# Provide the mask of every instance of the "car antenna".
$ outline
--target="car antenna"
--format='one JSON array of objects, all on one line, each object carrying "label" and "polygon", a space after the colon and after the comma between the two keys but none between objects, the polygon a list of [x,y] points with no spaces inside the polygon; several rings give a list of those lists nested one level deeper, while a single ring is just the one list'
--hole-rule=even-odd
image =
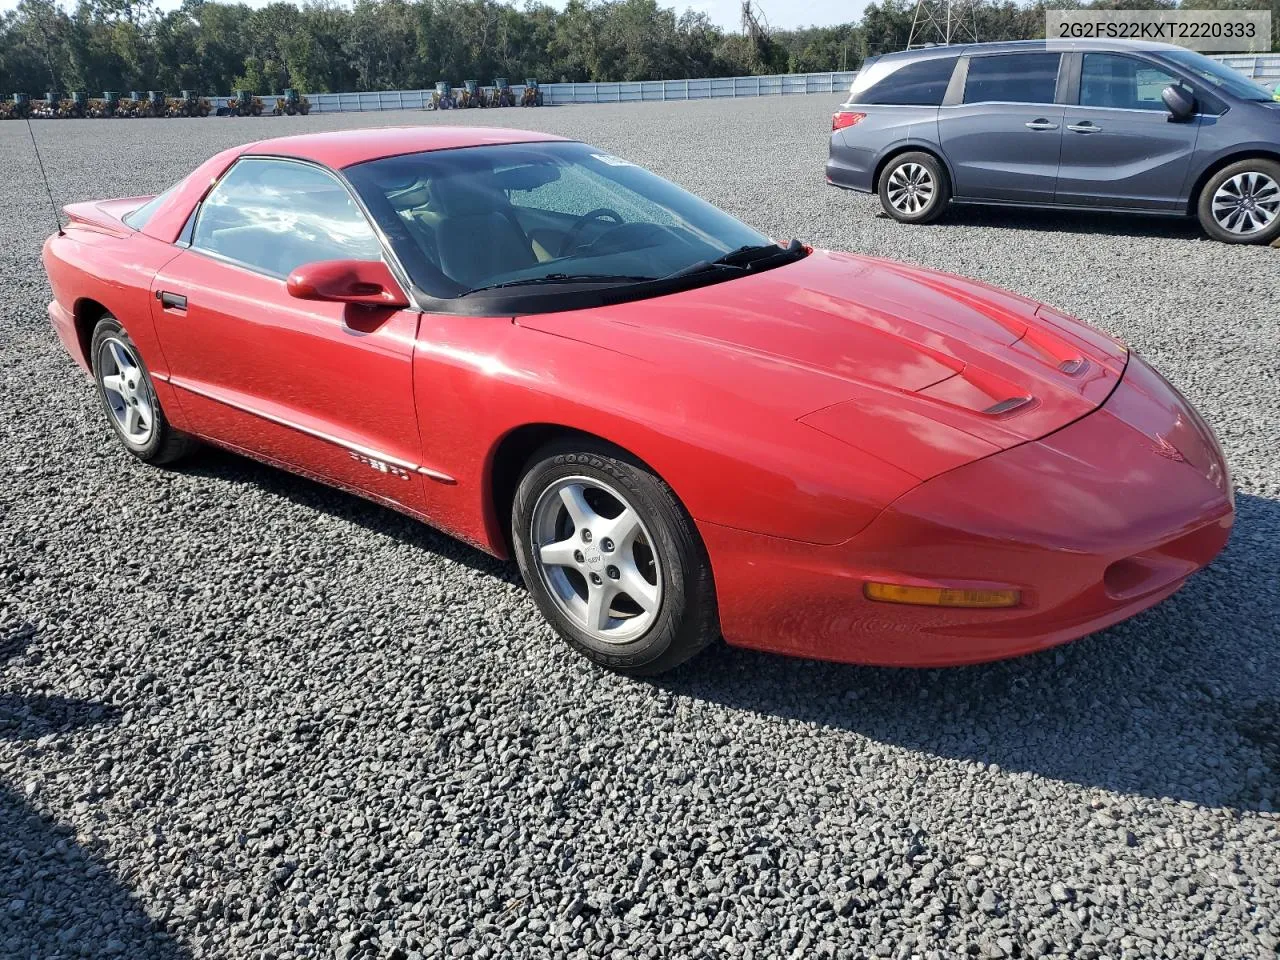
[{"label": "car antenna", "polygon": [[63,228],[58,210],[43,163],[29,115],[25,119],[35,155],[51,206],[54,217],[58,235],[63,235]]}]

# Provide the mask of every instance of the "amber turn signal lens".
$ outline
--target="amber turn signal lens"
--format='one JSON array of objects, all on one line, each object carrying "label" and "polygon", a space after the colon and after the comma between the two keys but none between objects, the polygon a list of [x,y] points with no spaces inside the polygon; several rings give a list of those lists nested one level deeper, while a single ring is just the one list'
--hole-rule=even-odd
[{"label": "amber turn signal lens", "polygon": [[877,582],[866,582],[864,586],[864,594],[869,599],[877,601],[904,604],[949,607],[980,608],[1004,608],[1016,606],[1020,601],[1020,592],[1016,590],[969,590],[908,586]]}]

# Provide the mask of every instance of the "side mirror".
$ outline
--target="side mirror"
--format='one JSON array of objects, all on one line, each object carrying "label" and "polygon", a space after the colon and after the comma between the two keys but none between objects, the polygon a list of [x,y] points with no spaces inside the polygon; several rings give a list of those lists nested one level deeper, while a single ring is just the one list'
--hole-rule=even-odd
[{"label": "side mirror", "polygon": [[409,307],[409,300],[385,263],[378,261],[333,260],[306,264],[295,269],[286,280],[289,295],[299,299],[359,304],[389,308]]},{"label": "side mirror", "polygon": [[1194,114],[1197,105],[1194,97],[1189,91],[1182,87],[1170,85],[1164,88],[1161,95],[1161,99],[1175,121],[1182,122],[1187,120]]}]

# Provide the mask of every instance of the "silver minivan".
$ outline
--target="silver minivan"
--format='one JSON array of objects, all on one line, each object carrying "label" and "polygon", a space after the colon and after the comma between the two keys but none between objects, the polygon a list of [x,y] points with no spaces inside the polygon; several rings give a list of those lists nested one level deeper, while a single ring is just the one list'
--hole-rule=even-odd
[{"label": "silver minivan", "polygon": [[1141,41],[1041,41],[936,46],[869,59],[833,120],[826,181],[841,188],[878,193],[886,213],[904,223],[924,223],[936,219],[950,202],[1138,212],[1170,216],[1197,215],[1207,234],[1229,243],[1267,243],[1280,237],[1280,105],[1267,89],[1215,60],[1177,46]]}]

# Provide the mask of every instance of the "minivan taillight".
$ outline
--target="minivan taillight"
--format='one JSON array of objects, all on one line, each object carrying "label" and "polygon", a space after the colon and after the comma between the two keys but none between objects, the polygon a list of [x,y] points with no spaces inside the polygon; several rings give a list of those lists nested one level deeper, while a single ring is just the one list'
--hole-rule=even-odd
[{"label": "minivan taillight", "polygon": [[853,126],[865,118],[866,114],[846,111],[839,111],[832,115],[832,132],[842,129]]}]

